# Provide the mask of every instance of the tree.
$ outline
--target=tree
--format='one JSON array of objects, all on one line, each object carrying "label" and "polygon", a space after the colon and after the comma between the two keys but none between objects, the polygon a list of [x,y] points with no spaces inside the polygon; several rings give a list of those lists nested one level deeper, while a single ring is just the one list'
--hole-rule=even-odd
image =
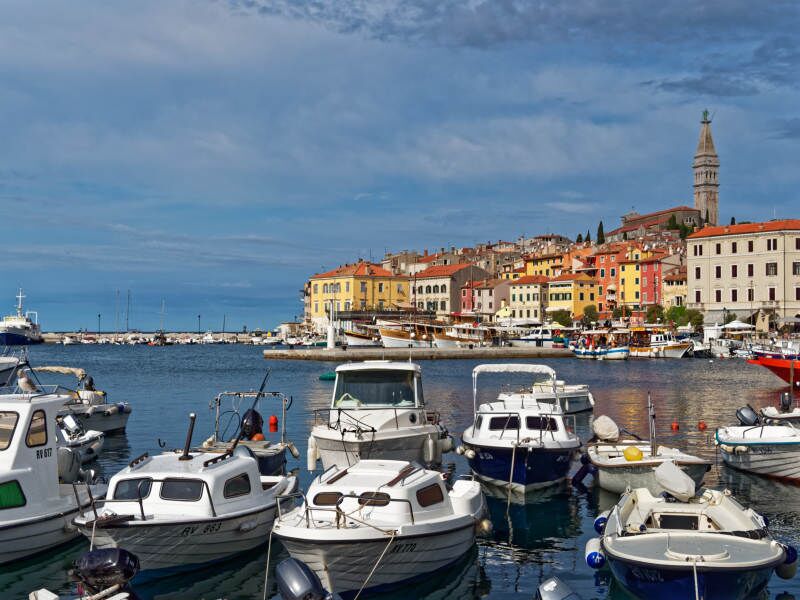
[{"label": "tree", "polygon": [[579,233],[576,238],[576,243],[581,243],[583,242],[583,238],[582,234]]},{"label": "tree", "polygon": [[584,239],[586,243],[591,243],[591,239],[589,230],[587,229],[586,235]]},{"label": "tree", "polygon": [[688,309],[686,312],[686,316],[689,324],[696,330],[702,327],[704,318],[702,313],[700,311],[692,309]]},{"label": "tree", "polygon": [[704,222],[705,224],[709,224],[709,213],[708,208],[705,213]]},{"label": "tree", "polygon": [[679,229],[679,225],[676,218],[675,214],[673,213],[670,217],[667,224],[667,229],[670,230],[675,230]]},{"label": "tree", "polygon": [[681,239],[685,239],[691,232],[692,234],[692,228],[682,223],[678,225],[678,228],[680,233],[680,237]]},{"label": "tree", "polygon": [[584,307],[583,314],[582,323],[587,326],[593,322],[597,322],[599,318],[599,314],[597,309],[595,305],[588,305]]},{"label": "tree", "polygon": [[597,230],[596,240],[597,244],[604,244],[605,240],[604,229],[602,219],[599,223]]},{"label": "tree", "polygon": [[562,309],[563,310],[558,310],[552,313],[551,317],[554,322],[558,323],[564,327],[568,327],[572,325],[572,318],[570,312]]},{"label": "tree", "polygon": [[665,316],[666,320],[674,323],[679,326],[688,324],[688,318],[686,315],[686,310],[685,306],[672,306],[666,311]]},{"label": "tree", "polygon": [[612,315],[614,319],[619,319],[624,317],[628,317],[632,314],[630,308],[625,305],[620,305],[622,306],[618,306],[613,310]]},{"label": "tree", "polygon": [[659,321],[663,321],[665,316],[664,309],[661,305],[648,305],[646,312],[646,321],[649,323],[655,323]]}]

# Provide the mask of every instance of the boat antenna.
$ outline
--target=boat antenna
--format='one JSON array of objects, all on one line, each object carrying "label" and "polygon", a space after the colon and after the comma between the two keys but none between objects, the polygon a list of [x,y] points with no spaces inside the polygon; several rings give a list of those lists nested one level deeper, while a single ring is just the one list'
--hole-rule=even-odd
[{"label": "boat antenna", "polygon": [[648,403],[649,425],[650,432],[651,452],[651,457],[655,457],[657,453],[657,449],[656,432],[655,422],[656,416],[653,403],[652,402],[650,391],[648,391]]},{"label": "boat antenna", "polygon": [[178,459],[182,461],[188,460],[192,460],[193,457],[189,453],[196,417],[196,413],[190,413],[189,415],[190,423],[184,448],[183,453]]}]

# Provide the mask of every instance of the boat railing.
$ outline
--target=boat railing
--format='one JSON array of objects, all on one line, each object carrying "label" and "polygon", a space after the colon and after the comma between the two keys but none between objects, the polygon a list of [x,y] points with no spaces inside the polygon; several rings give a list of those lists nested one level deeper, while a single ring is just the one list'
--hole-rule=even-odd
[{"label": "boat railing", "polygon": [[[314,418],[314,425],[325,424],[330,429],[344,432],[349,430],[343,428],[342,418],[343,416],[358,428],[356,431],[374,432],[378,431],[373,426],[366,423],[353,414],[352,409],[342,408],[322,408],[313,410]],[[373,407],[361,407],[361,410],[365,410],[376,411],[380,410],[393,411],[396,430],[400,430],[399,421],[398,410],[421,409],[421,407],[413,406],[399,408],[388,406],[377,406]],[[435,420],[432,424],[438,424],[440,417],[439,413],[435,411],[424,411],[426,422],[431,423],[431,415]],[[336,412],[336,418],[332,423],[330,414]],[[413,426],[418,423],[412,423]]]},{"label": "boat railing", "polygon": [[273,391],[253,391],[225,391],[218,394],[213,398],[209,404],[209,409],[215,412],[214,421],[214,438],[219,441],[220,439],[220,422],[222,415],[221,409],[224,398],[230,398],[233,411],[235,416],[239,416],[240,404],[241,400],[253,400],[251,408],[260,409],[260,402],[262,398],[272,398],[280,401],[281,409],[281,443],[286,443],[286,413],[291,407],[293,403],[293,397],[287,396],[281,392]]},{"label": "boat railing", "polygon": [[[146,477],[137,485],[137,496],[135,499],[139,507],[141,519],[143,522],[147,520],[143,506],[142,486],[146,484],[158,483],[162,484],[168,480],[173,480],[176,478],[154,478]],[[215,507],[208,482],[204,480],[198,480],[201,481],[205,490],[212,515],[215,519],[218,516]],[[132,501],[132,499],[122,499],[106,498],[102,501],[104,506],[113,503],[127,503]],[[98,515],[96,507],[96,502],[92,498],[91,506],[97,521]],[[197,481],[195,478],[193,481]]]},{"label": "boat railing", "polygon": [[309,506],[306,495],[299,490],[290,494],[284,494],[277,496],[278,516],[279,521],[283,516],[279,500],[294,498],[302,498],[303,502],[306,527],[310,527],[314,520],[313,516],[315,512],[332,513],[336,516],[335,523],[337,530],[347,523],[342,523],[342,518],[353,520],[367,526],[383,531],[378,527],[344,512],[341,508],[341,503],[346,499],[356,499],[359,503],[359,507],[374,506],[384,506],[392,502],[407,505],[412,526],[416,523],[412,502],[405,498],[379,497],[365,497],[366,492],[359,495],[353,494],[341,494],[334,507],[327,507]]},{"label": "boat railing", "polygon": [[17,384],[0,387],[0,395],[22,395],[31,397],[31,398],[50,395],[66,395],[73,396],[75,391],[64,386],[56,384],[46,385],[37,385],[35,391],[28,391],[21,389]]}]

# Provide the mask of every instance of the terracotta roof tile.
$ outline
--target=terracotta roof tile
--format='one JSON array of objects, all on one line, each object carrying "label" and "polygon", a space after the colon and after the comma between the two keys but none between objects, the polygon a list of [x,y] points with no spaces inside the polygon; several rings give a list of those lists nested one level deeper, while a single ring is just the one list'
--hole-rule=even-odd
[{"label": "terracotta roof tile", "polygon": [[357,263],[341,266],[330,271],[313,275],[311,279],[329,278],[333,277],[354,276],[391,277],[395,276],[391,272],[376,264],[363,261]]},{"label": "terracotta roof tile", "polygon": [[688,236],[689,239],[693,239],[722,236],[725,235],[750,234],[765,232],[772,232],[786,230],[800,230],[800,219],[787,219],[756,223],[752,223],[721,226],[707,226],[700,230]]},{"label": "terracotta roof tile", "polygon": [[439,277],[448,277],[463,269],[469,268],[473,266],[468,263],[459,263],[461,264],[456,264],[433,266],[427,268],[416,274],[416,278],[419,279]]},{"label": "terracotta roof tile", "polygon": [[545,284],[548,282],[548,278],[544,276],[538,275],[531,275],[527,276],[521,277],[515,280],[511,280],[511,285],[514,286],[518,285],[537,284]]}]

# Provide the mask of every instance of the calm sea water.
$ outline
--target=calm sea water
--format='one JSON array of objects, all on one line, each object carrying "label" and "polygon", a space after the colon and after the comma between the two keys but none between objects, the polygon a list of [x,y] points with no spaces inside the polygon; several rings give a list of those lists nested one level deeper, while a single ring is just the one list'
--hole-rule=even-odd
[{"label": "calm sea water", "polygon": [[[170,448],[183,446],[190,411],[198,414],[194,443],[198,444],[211,433],[213,419],[208,403],[219,391],[257,389],[268,367],[272,372],[266,388],[293,396],[294,404],[287,418],[288,436],[301,450],[301,461],[290,460],[289,468],[298,468],[304,487],[312,478],[305,468],[305,449],[313,418],[309,409],[327,407],[333,383],[318,380],[320,374],[334,367],[327,363],[264,360],[260,348],[232,345],[155,347],[133,346],[41,346],[30,348],[31,363],[85,367],[98,387],[107,391],[110,401],[128,401],[134,407],[126,435],[109,437],[97,468],[108,478],[141,452],[160,452],[159,440]],[[611,583],[585,566],[583,552],[586,541],[595,534],[592,525],[595,514],[611,505],[616,499],[591,487],[586,492],[567,487],[532,496],[525,505],[512,504],[507,512],[505,499],[489,498],[494,530],[490,539],[484,540],[454,568],[399,594],[377,598],[456,598],[531,599],[539,582],[556,573],[586,599],[619,599],[627,597]],[[562,359],[546,361],[567,382],[589,384],[597,400],[595,414],[608,414],[621,425],[644,436],[647,432],[646,404],[649,391],[656,405],[658,434],[662,444],[678,446],[714,460],[713,427],[735,422],[734,409],[747,403],[757,407],[776,403],[783,383],[768,372],[737,360],[705,360],[701,359],[603,362]],[[265,549],[204,570],[153,582],[136,590],[144,599],[261,599],[267,558]],[[706,476],[707,485],[732,489],[738,499],[769,517],[774,534],[782,540],[800,546],[800,488],[732,472],[719,464]],[[482,361],[422,361],[427,405],[440,412],[451,433],[458,435],[472,422],[471,369]],[[73,560],[89,547],[83,540],[46,555],[0,570],[0,598],[26,598],[29,591],[45,586],[61,593],[72,589],[66,574]],[[787,600],[800,596],[800,579],[787,582],[774,577],[764,598]],[[480,400],[491,400],[505,380],[489,375],[480,385]],[[589,416],[577,416],[577,426],[583,440],[589,437]],[[452,453],[458,474],[468,472],[465,460]],[[286,555],[279,545],[273,548],[272,565]],[[706,433],[697,430],[700,419],[709,424]],[[681,427],[676,433],[669,428],[674,419]]]}]

